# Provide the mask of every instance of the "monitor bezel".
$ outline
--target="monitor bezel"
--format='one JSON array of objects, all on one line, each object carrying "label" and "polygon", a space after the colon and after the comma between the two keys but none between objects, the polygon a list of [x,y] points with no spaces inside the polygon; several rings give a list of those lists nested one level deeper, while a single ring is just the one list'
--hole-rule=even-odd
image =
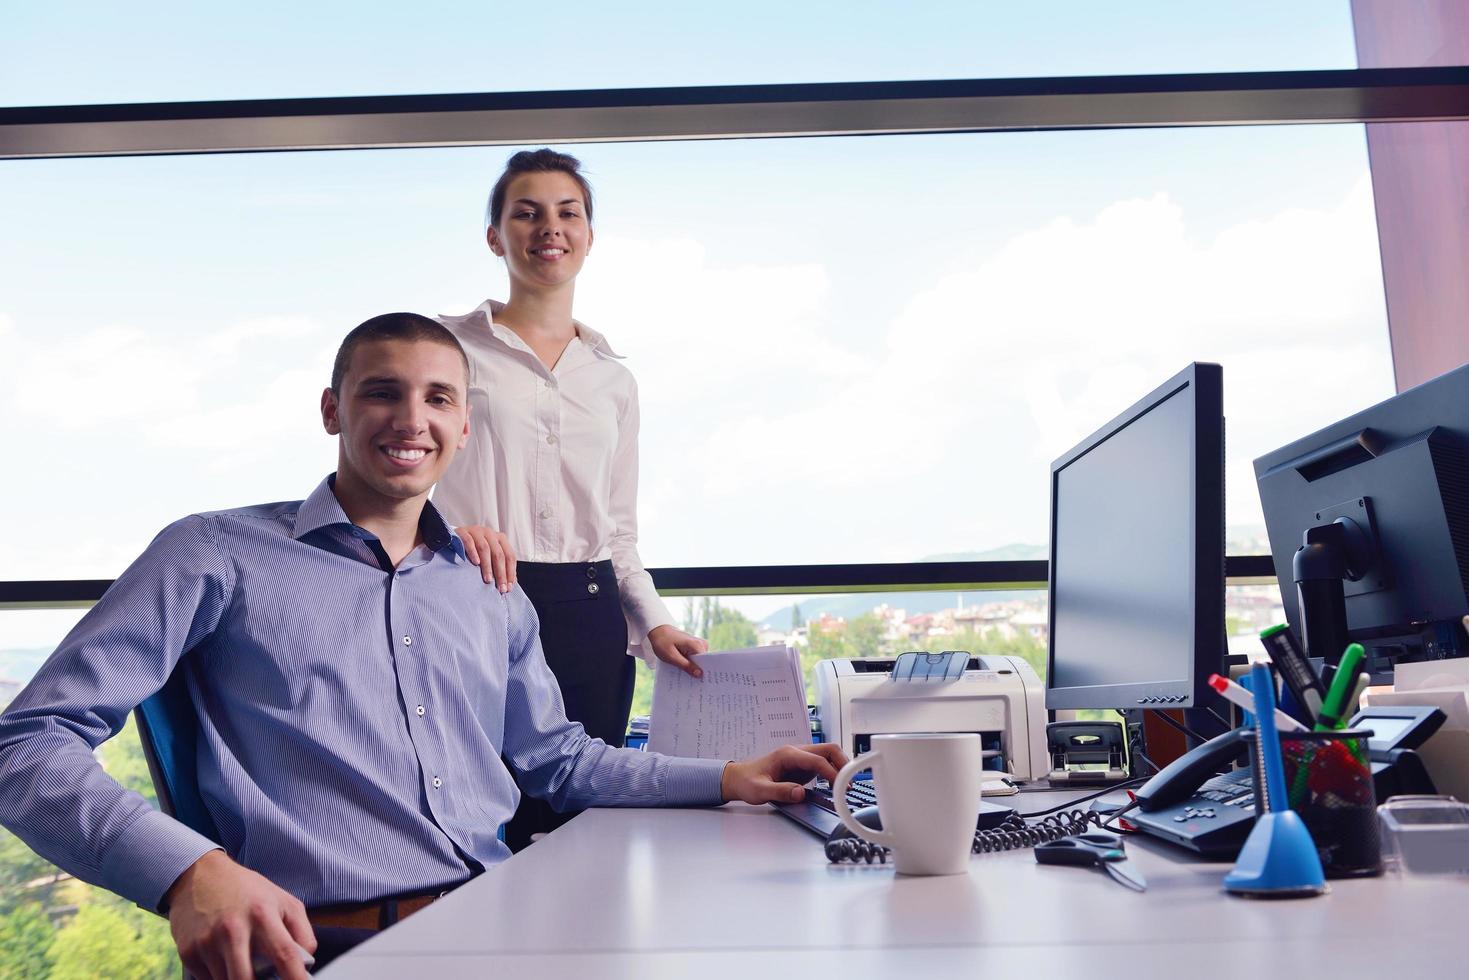
[{"label": "monitor bezel", "polygon": [[[1218,364],[1195,362],[1147,394],[1053,462],[1051,469],[1046,702],[1048,709],[1188,708],[1207,701],[1209,675],[1222,669],[1226,644],[1224,608],[1225,565],[1224,444],[1222,370]],[[1057,549],[1057,491],[1060,472],[1165,401],[1178,396],[1189,398],[1193,422],[1192,456],[1189,462],[1192,611],[1191,649],[1187,658],[1189,676],[1165,681],[1060,687],[1055,685],[1055,637]]]}]

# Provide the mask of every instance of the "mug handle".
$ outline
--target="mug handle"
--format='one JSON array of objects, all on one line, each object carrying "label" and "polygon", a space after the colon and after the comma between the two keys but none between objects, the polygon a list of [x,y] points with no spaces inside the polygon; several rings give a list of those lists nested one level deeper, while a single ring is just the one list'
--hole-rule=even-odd
[{"label": "mug handle", "polygon": [[852,778],[859,773],[871,767],[873,763],[881,758],[880,750],[874,750],[853,759],[840,770],[832,784],[832,800],[834,809],[839,819],[846,828],[859,837],[872,843],[890,847],[894,846],[895,835],[889,828],[879,831],[868,828],[856,821],[846,800],[846,794]]}]

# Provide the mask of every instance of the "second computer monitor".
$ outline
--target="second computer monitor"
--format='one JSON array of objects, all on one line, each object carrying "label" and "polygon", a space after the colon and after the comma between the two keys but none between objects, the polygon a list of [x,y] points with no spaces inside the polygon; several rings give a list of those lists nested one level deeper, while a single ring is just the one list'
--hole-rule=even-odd
[{"label": "second computer monitor", "polygon": [[1059,458],[1052,466],[1047,708],[1191,707],[1204,697],[1208,675],[1221,670],[1224,659],[1224,488],[1222,374],[1218,365],[1195,362]]}]

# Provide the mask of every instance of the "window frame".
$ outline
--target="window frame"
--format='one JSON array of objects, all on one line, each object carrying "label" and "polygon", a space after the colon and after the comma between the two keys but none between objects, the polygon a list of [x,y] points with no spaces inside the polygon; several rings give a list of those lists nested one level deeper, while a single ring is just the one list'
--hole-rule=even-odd
[{"label": "window frame", "polygon": [[[573,143],[1127,128],[1453,121],[1469,119],[1469,66],[1345,70],[944,80],[618,89],[0,108],[0,160],[252,152]],[[929,590],[991,590],[1046,587],[1046,561],[662,568],[651,570],[659,592],[669,596]],[[0,608],[54,608],[91,605],[106,591],[110,579],[0,581]],[[1229,556],[1226,569],[1230,585],[1274,580],[1269,556]]]}]

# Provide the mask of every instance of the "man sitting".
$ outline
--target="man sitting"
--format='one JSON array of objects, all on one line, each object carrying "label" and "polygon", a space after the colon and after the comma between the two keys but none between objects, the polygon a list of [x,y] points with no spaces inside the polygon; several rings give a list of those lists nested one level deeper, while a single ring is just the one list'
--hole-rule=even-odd
[{"label": "man sitting", "polygon": [[[556,806],[672,806],[801,799],[801,782],[816,774],[831,778],[844,758],[835,746],[790,747],[744,762],[680,759],[606,746],[566,719],[558,688],[541,655],[535,612],[522,592],[487,585],[427,495],[469,436],[466,357],[453,335],[431,319],[403,312],[376,317],[353,330],[342,344],[320,409],[326,432],[338,437],[338,467],[305,500],[188,516],[165,529],[72,631],[0,719],[0,820],[40,854],[74,874],[167,915],[185,967],[200,978],[249,978],[252,952],[270,959],[284,978],[305,977],[300,949],[316,950],[315,928],[385,923],[509,856],[496,831],[518,804],[517,783]],[[182,671],[199,720],[198,773],[201,793],[223,839],[212,841],[159,812],[104,774],[92,752],[177,670]]]}]

